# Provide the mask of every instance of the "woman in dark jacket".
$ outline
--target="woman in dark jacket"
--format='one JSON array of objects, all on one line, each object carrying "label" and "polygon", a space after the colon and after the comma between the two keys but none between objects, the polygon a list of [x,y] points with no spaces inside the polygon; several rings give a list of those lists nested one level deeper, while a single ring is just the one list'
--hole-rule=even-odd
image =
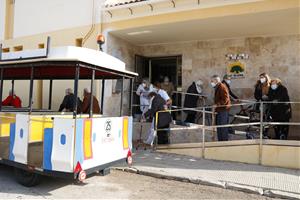
[{"label": "woman in dark jacket", "polygon": [[[159,112],[160,111],[164,111],[165,109],[166,102],[161,96],[154,92],[151,92],[149,95],[151,104],[148,110],[144,115],[144,118],[150,117],[153,118],[152,124],[150,129],[148,133],[148,137],[145,143],[148,144],[152,145],[153,144],[154,136],[154,132],[156,120],[156,113],[159,111],[158,116],[157,125],[156,125],[158,129],[168,129],[172,120],[171,114],[168,112]],[[164,130],[161,130],[157,131],[158,144],[168,144],[169,142],[169,136],[168,131]]]},{"label": "woman in dark jacket", "polygon": [[268,100],[268,96],[270,85],[270,79],[268,75],[269,74],[263,73],[258,77],[260,78],[257,82],[255,86],[255,89],[254,96],[257,101],[264,101]]},{"label": "woman in dark jacket", "polygon": [[[275,79],[271,81],[271,87],[268,94],[269,101],[273,101],[270,104],[270,115],[272,119],[273,122],[289,122],[289,121],[291,117],[291,107],[290,103],[279,103],[282,102],[288,102],[290,101],[287,88],[283,86],[280,79]],[[287,125],[277,125],[273,127],[276,135],[276,139],[287,139],[288,134],[289,130],[289,126]]]},{"label": "woman in dark jacket", "polygon": [[[187,91],[187,93],[191,93],[191,94],[187,94],[185,95],[184,106],[186,108],[196,108],[199,97],[198,95],[202,93],[202,90],[203,82],[200,80],[197,81],[192,83],[189,87]],[[184,111],[188,114],[187,115],[185,122],[194,123],[195,123],[196,116],[197,112],[195,111],[190,110],[186,110]],[[192,94],[196,94],[194,95],[190,95]]]}]

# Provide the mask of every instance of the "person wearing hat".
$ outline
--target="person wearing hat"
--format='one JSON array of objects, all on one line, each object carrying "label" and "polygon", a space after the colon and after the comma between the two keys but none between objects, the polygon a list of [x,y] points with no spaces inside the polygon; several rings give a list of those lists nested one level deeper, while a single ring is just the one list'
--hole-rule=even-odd
[{"label": "person wearing hat", "polygon": [[[185,96],[184,103],[184,107],[187,108],[196,108],[199,96],[198,95],[202,94],[203,82],[202,80],[196,80],[198,81],[194,81],[189,87]],[[191,123],[195,123],[196,116],[197,112],[195,111],[189,110],[185,110],[185,112],[187,115],[185,122]],[[196,95],[193,95],[194,94]]]},{"label": "person wearing hat", "polygon": [[229,75],[225,74],[223,77],[223,79],[222,83],[225,84],[228,90],[229,94],[231,98],[232,99],[237,101],[239,99],[238,96],[233,93],[230,86],[231,82],[231,77]]}]

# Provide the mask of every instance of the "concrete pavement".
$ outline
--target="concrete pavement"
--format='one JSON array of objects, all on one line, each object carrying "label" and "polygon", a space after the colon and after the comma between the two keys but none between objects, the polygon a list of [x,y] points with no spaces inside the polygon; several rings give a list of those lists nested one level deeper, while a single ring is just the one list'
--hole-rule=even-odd
[{"label": "concrete pavement", "polygon": [[296,170],[255,165],[239,163],[207,160],[187,156],[146,151],[137,151],[134,156],[134,163],[132,167],[120,166],[116,168],[119,169],[140,174],[163,178],[172,179],[200,184],[212,185],[227,188],[235,189],[250,192],[252,192],[272,197],[278,197],[300,199],[300,171]]}]

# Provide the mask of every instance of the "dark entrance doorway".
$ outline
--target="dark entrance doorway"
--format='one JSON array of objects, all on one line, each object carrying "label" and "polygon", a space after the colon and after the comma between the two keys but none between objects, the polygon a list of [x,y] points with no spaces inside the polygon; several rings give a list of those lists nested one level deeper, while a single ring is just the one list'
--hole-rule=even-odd
[{"label": "dark entrance doorway", "polygon": [[[180,91],[182,86],[182,56],[177,56],[155,57],[148,57],[136,55],[135,60],[135,70],[140,75],[136,78],[135,85],[136,89],[141,82],[144,77],[150,78],[149,79],[152,84],[157,81],[161,82],[166,75],[174,86],[175,91]],[[173,101],[173,105],[180,105],[181,101],[179,95],[173,94],[172,99]],[[139,105],[139,98],[135,94],[134,103]],[[138,112],[138,109],[135,110]]]}]

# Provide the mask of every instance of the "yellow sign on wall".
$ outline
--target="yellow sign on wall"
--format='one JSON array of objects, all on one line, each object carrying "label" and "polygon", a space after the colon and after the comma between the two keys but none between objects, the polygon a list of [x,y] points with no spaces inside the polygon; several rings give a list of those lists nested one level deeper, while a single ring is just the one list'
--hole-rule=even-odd
[{"label": "yellow sign on wall", "polygon": [[227,67],[227,74],[233,78],[244,78],[245,76],[245,64],[240,61],[235,61],[230,63],[229,63]]}]

